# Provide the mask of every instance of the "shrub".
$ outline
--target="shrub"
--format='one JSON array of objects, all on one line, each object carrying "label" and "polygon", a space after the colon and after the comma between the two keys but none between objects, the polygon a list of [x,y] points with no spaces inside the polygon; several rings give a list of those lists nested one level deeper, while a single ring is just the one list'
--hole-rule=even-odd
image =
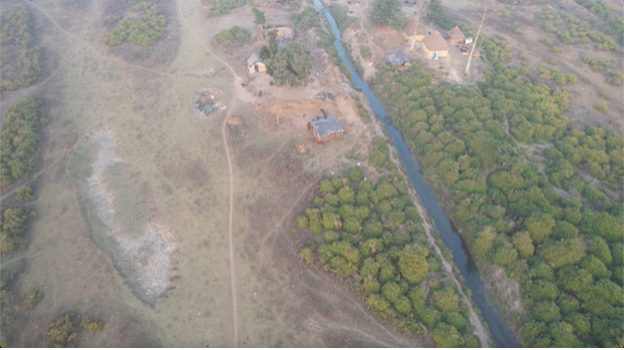
[{"label": "shrub", "polygon": [[129,42],[144,46],[150,46],[154,44],[158,41],[166,37],[165,28],[167,24],[167,20],[164,16],[160,7],[154,2],[141,1],[132,6],[134,11],[145,11],[144,15],[140,18],[134,19],[123,19],[117,23],[116,28],[105,34],[103,40],[105,44],[112,46],[122,45],[125,42]]},{"label": "shrub", "polygon": [[623,83],[624,79],[624,75],[618,72],[610,71],[609,74],[609,76],[606,83],[617,86],[621,86]]},{"label": "shrub", "polygon": [[94,334],[100,333],[103,329],[104,325],[102,322],[96,320],[92,320],[89,316],[85,316],[81,322],[81,326],[86,329],[89,333]]},{"label": "shrub", "polygon": [[436,342],[436,346],[440,348],[457,348],[463,343],[463,339],[455,327],[445,323],[439,323],[436,327],[433,334],[434,341]]},{"label": "shrub", "polygon": [[552,41],[550,39],[546,38],[543,38],[539,40],[540,42],[541,43],[549,47],[552,47]]},{"label": "shrub", "polygon": [[563,53],[563,49],[559,47],[553,47],[549,50],[553,53]]},{"label": "shrub", "polygon": [[382,319],[386,319],[392,317],[394,313],[391,308],[390,303],[385,299],[376,294],[372,294],[366,299],[366,303],[369,309],[379,316]]},{"label": "shrub", "polygon": [[361,45],[360,48],[360,54],[363,59],[368,59],[372,57],[372,51],[368,45]]},{"label": "shrub", "polygon": [[31,202],[35,200],[36,200],[36,196],[33,195],[33,191],[31,186],[22,186],[16,190],[14,199],[15,201],[24,203]]},{"label": "shrub", "polygon": [[42,301],[44,296],[42,292],[38,291],[32,291],[27,294],[24,302],[25,306],[29,307],[30,308],[34,308],[38,303]]},{"label": "shrub", "polygon": [[356,166],[349,169],[348,173],[348,177],[352,182],[357,183],[361,182],[364,178],[364,174],[362,169],[360,166]]},{"label": "shrub", "polygon": [[211,17],[216,17],[227,14],[233,9],[243,6],[249,2],[246,0],[211,0],[212,6],[206,10],[206,16]]},{"label": "shrub", "polygon": [[420,245],[412,245],[404,248],[399,257],[398,266],[402,276],[409,284],[416,284],[420,283],[427,273],[429,267],[426,259],[428,254],[428,249]]},{"label": "shrub", "polygon": [[599,111],[603,112],[608,110],[608,107],[606,103],[602,102],[597,102],[594,107]]},{"label": "shrub", "polygon": [[45,334],[49,339],[51,343],[54,347],[68,347],[73,345],[78,336],[78,334],[74,331],[77,324],[76,318],[73,314],[69,313],[48,324]]},{"label": "shrub", "polygon": [[518,35],[522,35],[524,33],[521,29],[517,28],[514,30],[514,33]]},{"label": "shrub", "polygon": [[401,29],[406,24],[407,20],[405,14],[401,9],[401,5],[399,0],[373,0],[369,8],[368,19],[371,24],[376,27],[388,25],[396,29]]},{"label": "shrub", "polygon": [[613,96],[608,93],[604,92],[601,92],[600,94],[600,98],[605,99],[603,100],[609,101],[613,100]]},{"label": "shrub", "polygon": [[237,43],[240,46],[243,42],[251,37],[251,33],[243,28],[237,26],[233,26],[230,30],[223,29],[219,32],[217,36],[217,40],[223,45],[228,46],[233,43]]}]

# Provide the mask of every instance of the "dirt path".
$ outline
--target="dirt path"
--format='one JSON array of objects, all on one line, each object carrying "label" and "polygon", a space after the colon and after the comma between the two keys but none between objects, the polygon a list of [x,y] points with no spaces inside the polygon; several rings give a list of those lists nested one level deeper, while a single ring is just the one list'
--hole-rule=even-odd
[{"label": "dirt path", "polygon": [[185,17],[181,8],[181,0],[177,0],[177,3],[180,16],[186,25],[189,31],[201,46],[211,55],[229,69],[234,79],[234,84],[232,89],[234,93],[232,99],[229,110],[222,124],[222,136],[228,165],[229,177],[229,220],[228,227],[229,249],[230,271],[233,317],[233,347],[238,347],[238,329],[237,306],[235,269],[233,241],[233,232],[232,228],[233,222],[233,201],[234,187],[232,163],[226,135],[226,129],[227,121],[235,107],[239,92],[237,88],[243,80],[239,77],[231,66],[219,57],[213,53],[211,49],[203,43],[192,29]]},{"label": "dirt path", "polygon": [[447,55],[446,60],[447,67],[449,68],[451,75],[453,79],[457,84],[461,84],[462,83],[462,79],[459,76],[456,70],[450,64],[450,55]]}]

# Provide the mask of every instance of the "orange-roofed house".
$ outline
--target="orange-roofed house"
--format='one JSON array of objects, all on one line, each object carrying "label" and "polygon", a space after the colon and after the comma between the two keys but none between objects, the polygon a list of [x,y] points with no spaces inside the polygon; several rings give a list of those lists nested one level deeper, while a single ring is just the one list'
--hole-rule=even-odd
[{"label": "orange-roofed house", "polygon": [[465,38],[464,34],[461,31],[458,27],[459,26],[455,26],[455,27],[448,31],[447,32],[447,38],[449,42],[450,45],[459,45],[464,44]]},{"label": "orange-roofed house", "polygon": [[414,38],[414,34],[416,33],[416,41],[420,42],[424,39],[426,34],[426,30],[425,26],[421,23],[418,24],[418,30],[415,32],[416,25],[417,19],[415,15],[409,19],[402,32],[404,39],[411,42]]},{"label": "orange-roofed house", "polygon": [[423,51],[429,58],[433,58],[437,51],[440,58],[447,57],[449,48],[445,40],[440,33],[436,31],[426,37],[423,41]]}]

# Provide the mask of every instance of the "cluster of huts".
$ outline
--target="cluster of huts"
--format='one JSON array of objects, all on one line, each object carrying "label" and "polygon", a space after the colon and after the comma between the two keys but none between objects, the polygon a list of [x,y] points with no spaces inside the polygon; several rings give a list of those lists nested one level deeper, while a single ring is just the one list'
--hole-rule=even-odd
[{"label": "cluster of huts", "polygon": [[[468,54],[468,49],[472,43],[472,38],[466,38],[457,25],[446,33],[445,37],[438,31],[428,31],[423,23],[418,23],[416,16],[412,16],[402,30],[402,35],[405,40],[409,42],[415,41],[422,43],[421,46],[424,53],[428,58],[435,59],[447,57],[449,53],[449,47],[454,45],[461,46],[460,51],[462,55]],[[399,50],[388,56],[390,63],[402,66],[409,66],[410,62],[409,58]],[[474,53],[474,58],[479,59],[479,54],[476,49]]]}]

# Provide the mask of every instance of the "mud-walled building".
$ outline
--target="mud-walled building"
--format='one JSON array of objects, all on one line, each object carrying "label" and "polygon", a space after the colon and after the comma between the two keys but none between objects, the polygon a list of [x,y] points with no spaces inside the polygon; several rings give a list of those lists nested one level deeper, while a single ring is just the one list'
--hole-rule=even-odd
[{"label": "mud-walled building", "polygon": [[343,136],[344,130],[341,125],[337,118],[331,117],[326,118],[317,120],[310,122],[311,129],[317,142],[322,143],[330,141],[334,139],[340,138]]}]

